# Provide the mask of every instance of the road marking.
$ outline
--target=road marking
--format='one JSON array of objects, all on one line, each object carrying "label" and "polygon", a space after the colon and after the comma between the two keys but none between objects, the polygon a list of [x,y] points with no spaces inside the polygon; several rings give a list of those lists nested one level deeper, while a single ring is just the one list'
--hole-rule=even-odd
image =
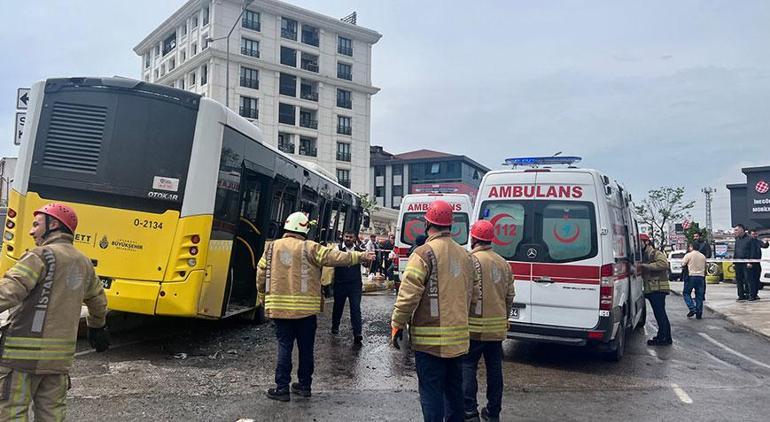
[{"label": "road marking", "polygon": [[713,354],[707,351],[706,350],[706,355],[717,362],[727,367],[734,367],[735,366],[719,358]]},{"label": "road marking", "polygon": [[674,392],[677,396],[679,400],[686,404],[691,404],[694,402],[693,401],[689,395],[680,387],[676,384],[672,382],[671,386]]},{"label": "road marking", "polygon": [[704,333],[697,333],[702,337],[712,343],[731,353],[748,361],[754,364],[765,368],[770,370],[770,365],[764,363],[754,359],[739,352],[729,347],[714,339],[708,335]]}]

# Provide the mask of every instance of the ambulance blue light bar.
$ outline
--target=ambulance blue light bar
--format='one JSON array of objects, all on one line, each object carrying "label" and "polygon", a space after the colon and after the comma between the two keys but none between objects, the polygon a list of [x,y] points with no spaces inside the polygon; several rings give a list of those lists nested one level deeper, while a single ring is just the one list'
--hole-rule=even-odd
[{"label": "ambulance blue light bar", "polygon": [[505,165],[520,166],[529,166],[552,165],[571,165],[581,161],[583,157],[571,156],[552,156],[548,157],[519,157],[509,158],[505,160]]}]

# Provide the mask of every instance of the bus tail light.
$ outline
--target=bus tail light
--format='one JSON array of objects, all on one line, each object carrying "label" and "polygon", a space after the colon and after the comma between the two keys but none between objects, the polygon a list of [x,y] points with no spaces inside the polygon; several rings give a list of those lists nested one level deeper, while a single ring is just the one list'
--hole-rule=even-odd
[{"label": "bus tail light", "polygon": [[198,244],[200,241],[200,236],[196,234],[193,234],[191,238],[191,242],[194,244]]},{"label": "bus tail light", "polygon": [[9,207],[7,214],[7,216],[11,218],[15,218],[17,214],[16,211],[10,208]]},{"label": "bus tail light", "polygon": [[15,223],[11,220],[8,220],[6,223],[6,227],[9,229],[13,229],[15,227]]},{"label": "bus tail light", "polygon": [[614,275],[615,269],[614,264],[606,264],[602,265],[600,273],[601,277],[600,286],[600,298],[599,309],[608,311],[612,309],[614,292]]},{"label": "bus tail light", "polygon": [[191,247],[190,246],[189,253],[192,255],[197,255],[198,253],[198,248],[195,246]]}]

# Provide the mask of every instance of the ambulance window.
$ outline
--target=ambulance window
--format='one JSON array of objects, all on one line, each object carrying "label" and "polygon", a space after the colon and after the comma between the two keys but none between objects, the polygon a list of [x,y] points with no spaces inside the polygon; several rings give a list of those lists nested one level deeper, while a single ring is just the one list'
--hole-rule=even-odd
[{"label": "ambulance window", "polygon": [[490,221],[493,225],[495,229],[495,238],[492,245],[494,250],[503,257],[511,261],[516,254],[517,247],[522,240],[524,236],[525,206],[520,203],[505,201],[495,201],[483,203],[480,218]]},{"label": "ambulance window", "polygon": [[595,255],[597,248],[595,224],[595,219],[592,205],[572,202],[550,203],[542,208],[542,214],[541,234],[543,243],[546,245],[551,262],[558,262],[573,261],[587,258]]},{"label": "ambulance window", "polygon": [[403,215],[401,231],[401,242],[408,245],[414,245],[417,236],[425,233],[425,228],[424,213],[419,212],[417,213],[406,213]]}]

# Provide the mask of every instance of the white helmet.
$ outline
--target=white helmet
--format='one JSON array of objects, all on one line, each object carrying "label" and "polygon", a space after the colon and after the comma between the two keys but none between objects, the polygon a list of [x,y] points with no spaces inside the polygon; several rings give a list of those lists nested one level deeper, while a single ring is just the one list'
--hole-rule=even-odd
[{"label": "white helmet", "polygon": [[310,223],[308,217],[302,212],[294,212],[288,216],[285,222],[284,226],[284,230],[294,232],[305,234],[309,232],[310,227]]}]

